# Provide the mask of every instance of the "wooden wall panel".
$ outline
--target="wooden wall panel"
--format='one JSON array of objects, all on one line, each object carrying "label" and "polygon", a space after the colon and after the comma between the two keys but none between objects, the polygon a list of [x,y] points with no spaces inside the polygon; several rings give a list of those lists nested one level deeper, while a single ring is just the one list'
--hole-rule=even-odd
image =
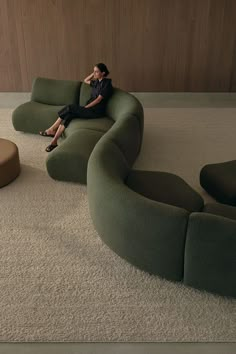
[{"label": "wooden wall panel", "polygon": [[235,36],[234,48],[234,52],[232,60],[232,68],[231,72],[230,87],[229,91],[236,92],[236,38]]},{"label": "wooden wall panel", "polygon": [[223,91],[236,91],[236,0],[65,0],[0,0],[0,91],[30,91],[33,77],[42,76],[61,79],[82,80],[91,73],[96,63],[103,62],[107,64],[114,85],[129,91]]}]

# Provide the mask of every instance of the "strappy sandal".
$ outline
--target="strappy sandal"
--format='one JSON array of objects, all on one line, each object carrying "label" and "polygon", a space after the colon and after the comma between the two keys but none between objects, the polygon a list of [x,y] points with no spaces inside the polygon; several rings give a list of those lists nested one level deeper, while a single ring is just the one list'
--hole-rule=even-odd
[{"label": "strappy sandal", "polygon": [[51,134],[47,134],[47,132],[45,131],[41,131],[38,133],[42,136],[49,137],[53,137],[55,136]]},{"label": "strappy sandal", "polygon": [[47,147],[45,150],[45,151],[50,152],[59,145],[53,145],[51,144],[48,146]]}]

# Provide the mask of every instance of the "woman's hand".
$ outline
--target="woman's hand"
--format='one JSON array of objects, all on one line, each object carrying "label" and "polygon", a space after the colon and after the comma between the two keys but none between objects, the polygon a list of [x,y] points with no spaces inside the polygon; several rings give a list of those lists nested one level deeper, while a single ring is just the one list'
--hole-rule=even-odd
[{"label": "woman's hand", "polygon": [[88,108],[89,108],[94,106],[100,102],[102,102],[100,101],[104,98],[100,95],[98,97],[91,102],[85,106],[83,107]]}]

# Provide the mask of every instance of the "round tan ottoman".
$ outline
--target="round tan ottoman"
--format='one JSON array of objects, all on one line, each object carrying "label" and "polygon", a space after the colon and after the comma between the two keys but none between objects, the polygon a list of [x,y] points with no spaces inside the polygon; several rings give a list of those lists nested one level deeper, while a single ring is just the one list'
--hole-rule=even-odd
[{"label": "round tan ottoman", "polygon": [[20,171],[20,165],[18,148],[17,148],[16,144],[8,140],[0,138],[0,187],[2,187],[10,183],[11,182],[19,175]]}]

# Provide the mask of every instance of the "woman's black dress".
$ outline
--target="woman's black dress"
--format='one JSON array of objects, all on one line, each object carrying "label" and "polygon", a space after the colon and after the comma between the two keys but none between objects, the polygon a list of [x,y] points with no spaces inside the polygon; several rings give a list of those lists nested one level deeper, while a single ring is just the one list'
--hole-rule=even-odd
[{"label": "woman's black dress", "polygon": [[86,108],[77,104],[70,104],[65,106],[58,112],[58,116],[63,119],[61,124],[67,127],[70,122],[73,118],[97,118],[101,117],[105,115],[106,104],[113,92],[112,79],[104,78],[100,81],[98,80],[91,80],[90,85],[92,87],[92,91],[90,99],[85,103],[87,104],[95,100],[100,94],[104,98],[97,104],[92,107]]}]

